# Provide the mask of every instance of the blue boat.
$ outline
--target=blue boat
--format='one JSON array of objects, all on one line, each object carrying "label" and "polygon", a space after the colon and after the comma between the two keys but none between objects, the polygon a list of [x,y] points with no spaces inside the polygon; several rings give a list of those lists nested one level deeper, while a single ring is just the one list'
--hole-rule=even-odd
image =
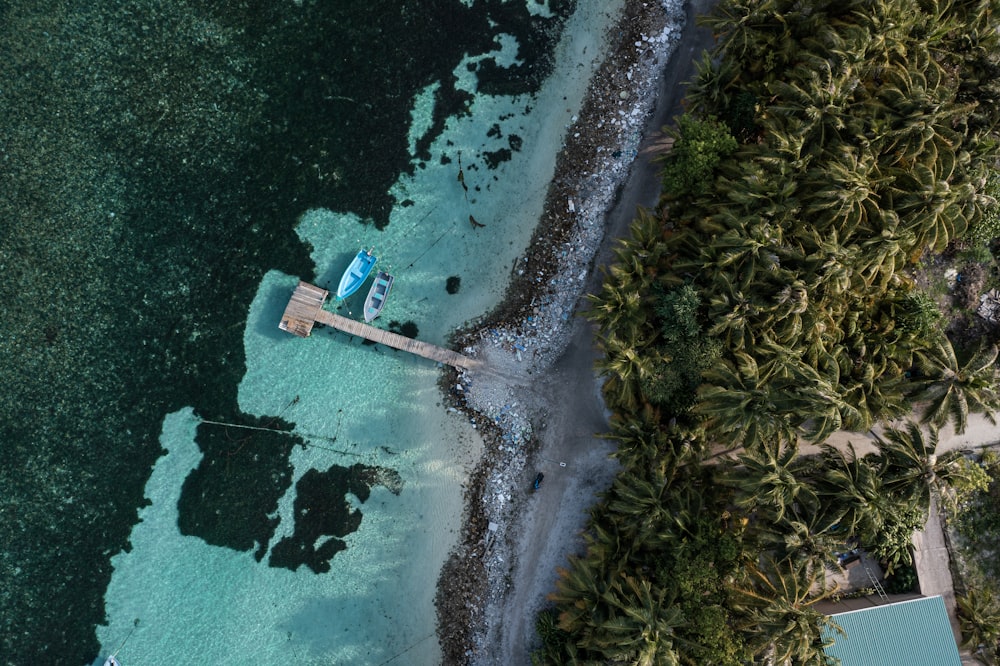
[{"label": "blue boat", "polygon": [[337,292],[337,299],[341,300],[347,298],[359,289],[367,279],[378,259],[373,254],[374,247],[366,251],[362,249],[355,257],[342,276]]}]

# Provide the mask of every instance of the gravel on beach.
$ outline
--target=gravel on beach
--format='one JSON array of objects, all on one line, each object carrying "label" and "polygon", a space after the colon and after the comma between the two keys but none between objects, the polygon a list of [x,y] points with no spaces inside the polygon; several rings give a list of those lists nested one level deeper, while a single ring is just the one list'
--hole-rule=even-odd
[{"label": "gravel on beach", "polygon": [[629,172],[653,106],[660,76],[674,49],[684,23],[684,3],[680,0],[627,0],[621,18],[609,36],[607,57],[593,77],[585,103],[567,131],[539,225],[527,251],[517,262],[505,300],[494,311],[455,336],[456,345],[468,356],[484,360],[484,370],[445,373],[443,389],[452,397],[453,409],[463,411],[483,436],[487,446],[465,489],[465,518],[460,542],[441,571],[437,592],[438,635],[446,664],[475,664],[500,648],[490,645],[491,627],[500,621],[506,591],[510,588],[516,533],[512,526],[525,494],[522,479],[537,445],[532,424],[556,406],[539,405],[527,387],[532,376],[540,375],[565,351],[570,325],[604,236],[606,216]]}]

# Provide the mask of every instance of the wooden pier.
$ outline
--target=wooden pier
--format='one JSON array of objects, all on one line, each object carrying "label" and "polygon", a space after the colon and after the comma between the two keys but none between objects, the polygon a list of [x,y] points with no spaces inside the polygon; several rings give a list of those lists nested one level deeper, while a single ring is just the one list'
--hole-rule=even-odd
[{"label": "wooden pier", "polygon": [[479,362],[453,351],[378,328],[322,309],[330,292],[300,280],[298,285],[292,295],[279,324],[279,328],[300,337],[309,337],[315,322],[327,325],[349,334],[459,368],[474,368]]}]

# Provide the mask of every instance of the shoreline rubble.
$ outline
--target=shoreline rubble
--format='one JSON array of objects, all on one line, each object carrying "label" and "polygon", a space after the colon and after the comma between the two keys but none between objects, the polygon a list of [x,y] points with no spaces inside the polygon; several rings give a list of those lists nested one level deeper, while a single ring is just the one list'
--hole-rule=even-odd
[{"label": "shoreline rubble", "polygon": [[542,215],[525,255],[516,262],[505,299],[492,311],[453,337],[464,355],[485,360],[488,371],[445,372],[441,387],[451,399],[451,409],[465,413],[484,439],[484,451],[465,488],[465,513],[459,542],[440,572],[435,599],[444,664],[473,664],[491,658],[490,641],[500,620],[514,565],[517,513],[526,496],[521,479],[539,444],[534,435],[535,423],[544,427],[545,411],[530,403],[530,375],[544,372],[566,348],[570,326],[604,236],[607,215],[629,174],[654,105],[660,76],[675,48],[685,19],[683,0],[626,0],[620,19],[608,36],[608,55],[593,77],[583,106],[566,133]]}]

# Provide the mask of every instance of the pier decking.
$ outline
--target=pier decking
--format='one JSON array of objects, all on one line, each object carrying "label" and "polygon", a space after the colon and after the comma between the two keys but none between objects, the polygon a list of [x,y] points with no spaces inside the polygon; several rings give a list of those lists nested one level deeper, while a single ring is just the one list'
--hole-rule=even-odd
[{"label": "pier decking", "polygon": [[333,327],[341,331],[458,368],[471,368],[478,365],[478,361],[464,356],[456,352],[365,324],[322,309],[324,303],[329,294],[328,291],[300,280],[298,285],[292,295],[279,324],[279,328],[300,337],[308,337],[316,322]]}]

